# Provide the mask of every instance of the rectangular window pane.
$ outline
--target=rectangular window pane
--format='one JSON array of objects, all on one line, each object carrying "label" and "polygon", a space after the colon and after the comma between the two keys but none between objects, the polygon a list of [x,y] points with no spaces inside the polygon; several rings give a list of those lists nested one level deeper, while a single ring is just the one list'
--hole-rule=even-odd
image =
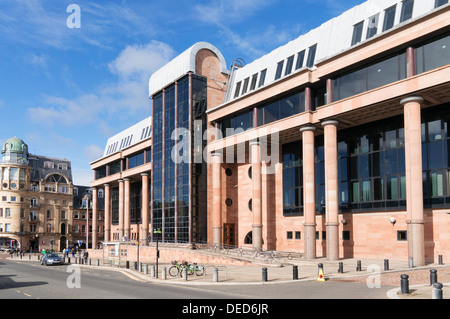
[{"label": "rectangular window pane", "polygon": [[398,198],[398,178],[396,177],[388,177],[387,182],[387,199],[390,200],[397,200]]},{"label": "rectangular window pane", "polygon": [[447,196],[450,196],[450,170],[448,170],[446,174],[446,186]]},{"label": "rectangular window pane", "polygon": [[402,6],[402,10],[401,15],[400,22],[403,22],[412,18],[413,9],[414,5],[414,0],[404,0]]},{"label": "rectangular window pane", "polygon": [[450,36],[446,36],[446,37],[436,40],[428,44],[424,45],[423,50],[423,58],[424,70],[425,72],[445,65],[450,64]]},{"label": "rectangular window pane", "polygon": [[235,93],[234,98],[237,98],[239,95],[240,94],[241,82],[238,82],[236,85]]},{"label": "rectangular window pane", "polygon": [[384,192],[384,179],[382,178],[378,178],[374,179],[374,200],[383,200],[385,199]]},{"label": "rectangular window pane", "polygon": [[297,114],[301,112],[300,107],[300,94],[296,94],[294,95],[281,100],[280,103],[280,118],[283,118],[288,117],[292,115]]},{"label": "rectangular window pane", "polygon": [[372,200],[371,185],[371,181],[369,180],[366,180],[362,181],[362,202],[368,202]]},{"label": "rectangular window pane", "polygon": [[[439,169],[443,168],[444,164],[443,159],[443,143],[440,141],[436,141],[438,142],[428,143],[428,169]],[[426,145],[423,146],[426,147]]]},{"label": "rectangular window pane", "polygon": [[242,94],[245,94],[247,92],[249,83],[249,78],[246,78],[244,81],[243,89],[242,90]]},{"label": "rectangular window pane", "polygon": [[263,69],[265,70],[262,70],[260,74],[260,78],[258,86],[259,87],[263,86],[265,82],[265,78],[267,70],[268,69]]},{"label": "rectangular window pane", "polygon": [[307,60],[307,64],[306,66],[310,68],[314,66],[315,61],[315,57],[317,48],[317,44],[314,45],[309,48],[308,58]]},{"label": "rectangular window pane", "polygon": [[367,78],[368,90],[380,87],[386,84],[395,82],[401,79],[399,69],[402,67],[399,62],[400,60],[398,56],[393,57],[388,59],[372,65],[367,68]]},{"label": "rectangular window pane", "polygon": [[282,71],[284,64],[284,60],[279,62],[278,63],[277,68],[275,76],[275,80],[279,79],[281,77]]},{"label": "rectangular window pane", "polygon": [[443,5],[448,3],[448,0],[436,0],[435,4],[435,8],[436,8]]},{"label": "rectangular window pane", "polygon": [[401,176],[400,179],[401,183],[400,184],[400,199],[406,199],[406,178],[405,176]]},{"label": "rectangular window pane", "polygon": [[396,5],[395,5],[385,10],[385,13],[383,27],[383,32],[388,30],[392,28],[394,24],[396,9]]},{"label": "rectangular window pane", "polygon": [[360,42],[361,42],[362,37],[363,27],[364,22],[363,21],[355,25],[354,26],[352,40],[351,44],[352,46]]},{"label": "rectangular window pane", "polygon": [[347,204],[348,202],[348,183],[339,183],[339,204]]},{"label": "rectangular window pane", "polygon": [[253,75],[252,78],[250,89],[250,90],[254,90],[256,88],[257,78],[258,74],[257,73]]},{"label": "rectangular window pane", "polygon": [[262,108],[263,113],[262,114],[262,123],[260,124],[265,124],[278,120],[280,116],[279,111],[279,103],[277,100],[277,102],[267,105]]},{"label": "rectangular window pane", "polygon": [[430,174],[431,180],[431,186],[432,196],[444,196],[444,173],[440,172],[433,172]]},{"label": "rectangular window pane", "polygon": [[361,93],[367,90],[366,83],[366,69],[362,69],[343,76],[340,78],[334,81],[336,86],[335,89],[336,95],[337,95],[335,100],[342,99]]},{"label": "rectangular window pane", "polygon": [[352,182],[352,202],[355,203],[361,202],[360,201],[360,195],[359,186],[359,182]]},{"label": "rectangular window pane", "polygon": [[369,20],[367,30],[367,34],[366,38],[368,39],[372,37],[377,34],[378,26],[379,14],[377,14],[368,19]]},{"label": "rectangular window pane", "polygon": [[294,56],[292,56],[288,58],[287,61],[286,67],[285,74],[286,75],[290,74],[292,71],[293,64],[294,58]]},{"label": "rectangular window pane", "polygon": [[302,51],[297,54],[296,69],[296,70],[301,68],[303,65],[305,53],[305,50]]}]

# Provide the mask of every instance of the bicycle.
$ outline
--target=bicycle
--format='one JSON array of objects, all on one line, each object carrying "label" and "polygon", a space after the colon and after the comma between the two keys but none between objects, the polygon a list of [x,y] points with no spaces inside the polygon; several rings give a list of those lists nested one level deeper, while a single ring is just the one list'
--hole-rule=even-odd
[{"label": "bicycle", "polygon": [[187,262],[183,261],[182,263],[178,263],[177,261],[172,261],[172,265],[174,265],[169,268],[169,273],[172,277],[176,277],[178,275],[182,276],[182,272],[185,267],[188,275],[193,275],[194,273],[198,276],[202,276],[204,273],[204,267],[196,263],[190,264]]},{"label": "bicycle", "polygon": [[192,275],[194,272],[193,273],[193,269],[190,268],[188,263],[184,261],[181,263],[176,262],[178,261],[172,261],[172,265],[174,265],[169,268],[169,275],[173,276],[171,277],[175,277],[178,275],[182,276],[182,271],[185,267],[187,269],[187,273],[188,275]]},{"label": "bicycle", "polygon": [[188,267],[192,273],[194,273],[198,276],[202,276],[204,273],[204,267],[200,265],[199,265],[196,263],[191,264],[193,265],[189,264]]}]

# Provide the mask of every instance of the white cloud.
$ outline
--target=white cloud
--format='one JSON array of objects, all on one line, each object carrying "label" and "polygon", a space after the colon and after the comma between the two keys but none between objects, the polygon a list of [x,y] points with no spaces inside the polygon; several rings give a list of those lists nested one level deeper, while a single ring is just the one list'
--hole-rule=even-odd
[{"label": "white cloud", "polygon": [[137,74],[138,78],[144,75],[148,81],[151,74],[169,61],[169,59],[175,55],[174,49],[165,43],[152,40],[148,45],[132,45],[125,48],[114,61],[109,64],[109,68],[111,72],[127,79],[134,78]]},{"label": "white cloud", "polygon": [[109,133],[107,122],[119,119],[126,120],[134,115],[149,112],[148,87],[148,81],[152,73],[171,60],[176,52],[167,44],[153,40],[148,45],[135,45],[127,46],[109,66],[109,71],[118,76],[117,80],[98,87],[91,93],[81,94],[73,99],[44,95],[40,106],[27,108],[27,112],[31,120],[36,123],[44,123],[48,125],[63,125],[74,126],[94,123],[104,131]]}]

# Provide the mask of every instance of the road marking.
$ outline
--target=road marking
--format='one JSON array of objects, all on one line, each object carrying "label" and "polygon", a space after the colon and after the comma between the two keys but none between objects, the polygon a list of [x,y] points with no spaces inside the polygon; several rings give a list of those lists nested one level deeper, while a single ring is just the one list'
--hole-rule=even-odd
[{"label": "road marking", "polygon": [[32,296],[26,293],[22,293],[25,295],[29,297],[33,297]]},{"label": "road marking", "polygon": [[143,282],[145,281],[125,271],[119,271],[123,274],[136,281]]}]

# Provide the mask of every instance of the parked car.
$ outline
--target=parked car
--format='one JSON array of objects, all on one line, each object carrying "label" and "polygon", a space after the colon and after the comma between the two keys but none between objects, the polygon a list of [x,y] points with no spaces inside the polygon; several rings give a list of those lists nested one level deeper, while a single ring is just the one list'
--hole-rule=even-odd
[{"label": "parked car", "polygon": [[42,255],[40,263],[42,264],[40,265],[47,265],[45,266],[52,265],[61,265],[63,264],[63,260],[62,257],[57,254],[53,253],[49,253],[51,254],[46,254]]},{"label": "parked car", "polygon": [[9,253],[13,252],[13,249],[9,248],[0,248],[0,251],[7,252],[5,253]]}]

